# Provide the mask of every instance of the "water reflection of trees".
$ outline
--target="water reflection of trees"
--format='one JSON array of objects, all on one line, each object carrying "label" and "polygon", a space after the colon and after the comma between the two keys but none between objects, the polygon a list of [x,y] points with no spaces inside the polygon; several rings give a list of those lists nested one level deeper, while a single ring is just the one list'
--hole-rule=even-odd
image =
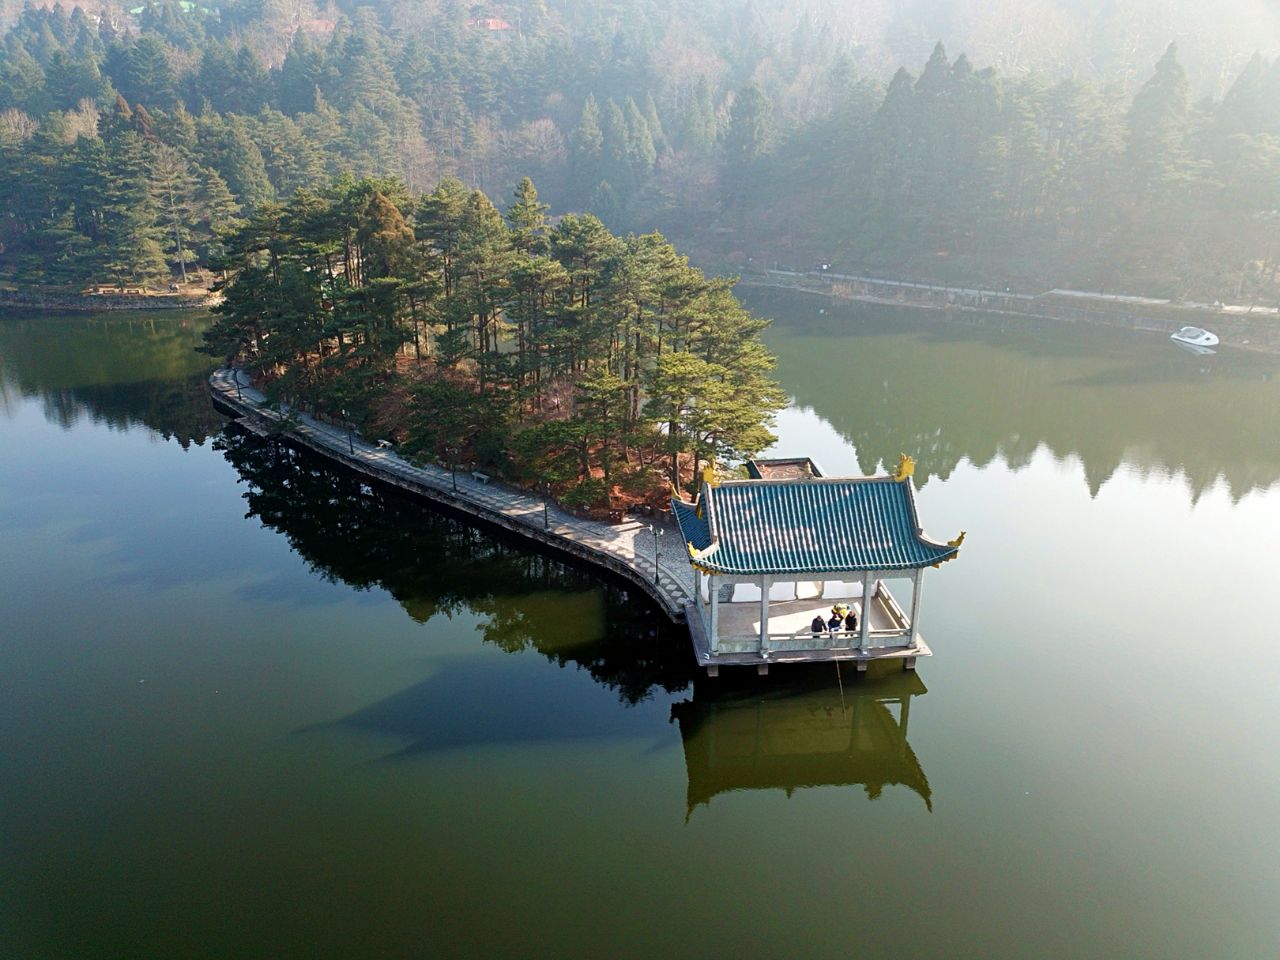
[{"label": "water reflection of trees", "polygon": [[7,409],[12,409],[14,394],[42,399],[45,418],[67,430],[86,416],[93,422],[122,430],[142,426],[186,446],[203,443],[220,429],[221,419],[212,408],[205,381],[209,361],[195,352],[205,322],[198,316],[183,315],[179,317],[83,317],[69,318],[43,317],[0,320],[0,372]]},{"label": "water reflection of trees", "polygon": [[680,726],[688,777],[687,814],[721,794],[742,790],[778,789],[790,796],[794,790],[805,787],[862,785],[870,799],[878,798],[886,785],[903,785],[917,794],[932,811],[932,794],[926,775],[907,738],[911,699],[928,691],[915,673],[897,671],[838,687],[827,665],[822,671],[796,668],[788,677],[766,687],[754,686],[735,692],[723,685],[698,680],[692,699],[672,705],[672,717]]},{"label": "water reflection of trees", "polygon": [[68,430],[86,415],[93,422],[121,430],[143,425],[167,440],[174,440],[185,449],[192,444],[201,445],[219,430],[223,421],[213,408],[209,396],[205,373],[177,381],[159,380],[105,386],[46,390],[42,395],[45,418]]},{"label": "water reflection of trees", "polygon": [[1013,318],[957,316],[952,324],[940,322],[917,312],[772,296],[752,298],[755,309],[780,318],[768,340],[779,359],[779,378],[801,406],[811,407],[856,447],[860,469],[870,473],[905,450],[918,456],[917,480],[946,477],[965,459],[982,466],[1001,458],[1015,469],[1027,464],[1042,445],[1059,458],[1079,457],[1092,494],[1124,464],[1144,472],[1185,475],[1195,499],[1222,478],[1235,498],[1280,481],[1280,446],[1269,440],[1264,426],[1280,418],[1280,359],[1227,350],[1213,357],[1195,357],[1177,350],[1162,335]]},{"label": "water reflection of trees", "polygon": [[485,617],[481,625],[484,640],[511,652],[532,648],[559,665],[577,665],[628,702],[639,701],[656,688],[674,691],[686,688],[694,670],[687,633],[669,623],[643,596],[576,564],[529,549],[528,545],[498,531],[478,527],[390,491],[371,486],[313,454],[235,434],[218,442],[247,485],[249,514],[283,535],[319,575],[362,589],[383,588],[417,621],[468,611]]}]

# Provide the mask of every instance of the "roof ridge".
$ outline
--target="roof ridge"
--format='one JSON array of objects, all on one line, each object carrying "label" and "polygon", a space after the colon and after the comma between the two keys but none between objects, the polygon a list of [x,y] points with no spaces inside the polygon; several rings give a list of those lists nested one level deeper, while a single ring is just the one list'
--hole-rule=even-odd
[{"label": "roof ridge", "polygon": [[884,474],[838,477],[829,476],[796,478],[763,478],[759,479],[745,478],[736,478],[720,480],[716,487],[736,487],[748,485],[752,487],[803,484],[825,484],[829,485],[841,483],[883,481],[899,483],[892,475]]}]

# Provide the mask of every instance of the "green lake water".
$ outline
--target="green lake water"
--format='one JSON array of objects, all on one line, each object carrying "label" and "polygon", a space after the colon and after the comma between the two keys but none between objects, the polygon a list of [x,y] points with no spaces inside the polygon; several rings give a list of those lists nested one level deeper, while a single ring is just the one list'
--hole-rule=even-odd
[{"label": "green lake water", "polygon": [[867,472],[914,454],[922,522],[936,538],[969,531],[960,558],[925,576],[921,627],[935,653],[916,673],[837,677],[833,668],[696,681],[687,639],[624,585],[369,487],[315,460],[224,431],[204,392],[199,317],[0,318],[0,958],[845,957],[1261,958],[1280,953],[1280,572],[1280,360],[1230,350],[1194,358],[1156,334],[995,319],[946,324],[927,315],[835,305],[819,298],[752,294],[794,405],[780,417],[778,455],[812,455],[830,474]]}]

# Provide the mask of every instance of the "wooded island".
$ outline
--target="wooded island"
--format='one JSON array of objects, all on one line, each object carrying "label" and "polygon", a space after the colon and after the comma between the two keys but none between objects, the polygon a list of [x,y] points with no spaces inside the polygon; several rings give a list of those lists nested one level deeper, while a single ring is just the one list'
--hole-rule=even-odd
[{"label": "wooded island", "polygon": [[774,361],[758,338],[765,325],[734,298],[731,279],[708,279],[659,234],[613,236],[594,215],[568,215],[552,225],[530,179],[522,180],[503,216],[483,193],[446,178],[434,191],[414,198],[401,181],[346,178],[317,193],[299,192],[286,206],[267,204],[228,238],[224,265],[232,274],[206,340],[209,353],[248,368],[271,398],[346,419],[370,437],[394,437],[409,456],[454,463],[470,461],[581,508],[604,506],[616,499],[658,502],[672,486],[694,477],[703,462],[742,460],[772,443],[769,425],[786,398],[769,376]]}]

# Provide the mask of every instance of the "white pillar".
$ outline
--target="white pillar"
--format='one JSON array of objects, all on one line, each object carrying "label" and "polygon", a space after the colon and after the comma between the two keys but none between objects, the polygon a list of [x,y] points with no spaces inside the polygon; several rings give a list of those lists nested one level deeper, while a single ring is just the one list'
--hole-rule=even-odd
[{"label": "white pillar", "polygon": [[716,576],[712,573],[709,577],[710,616],[709,644],[711,653],[718,653],[718,598],[719,590]]},{"label": "white pillar", "polygon": [[913,593],[909,629],[908,646],[915,647],[918,635],[917,623],[920,604],[923,569],[916,569],[913,581]]},{"label": "white pillar", "polygon": [[862,584],[862,615],[860,623],[860,632],[859,647],[863,649],[867,647],[870,625],[871,593],[875,583],[871,578],[870,571],[863,573]]},{"label": "white pillar", "polygon": [[762,656],[768,654],[768,633],[769,625],[768,621],[770,578],[762,576],[760,581],[761,593],[761,603],[760,614],[761,618],[760,629],[760,645],[759,650]]}]

